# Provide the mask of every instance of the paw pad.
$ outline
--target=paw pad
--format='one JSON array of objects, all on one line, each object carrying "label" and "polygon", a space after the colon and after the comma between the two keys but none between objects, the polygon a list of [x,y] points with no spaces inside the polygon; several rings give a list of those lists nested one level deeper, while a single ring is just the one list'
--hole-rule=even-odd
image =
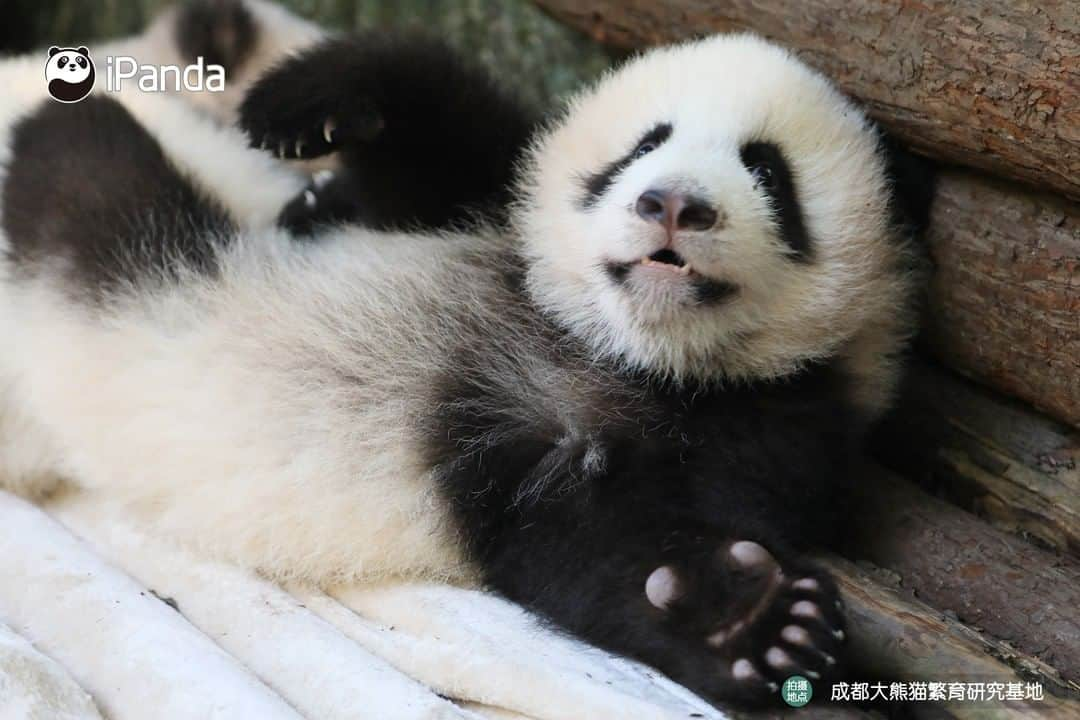
[{"label": "paw pad", "polygon": [[740,658],[732,664],[731,672],[733,677],[737,680],[744,681],[761,677],[751,661],[745,658]]},{"label": "paw pad", "polygon": [[665,609],[680,596],[680,580],[674,569],[670,566],[665,565],[658,568],[652,572],[646,580],[645,591],[647,599],[657,608]]},{"label": "paw pad", "polygon": [[740,566],[746,568],[763,567],[777,564],[771,553],[758,543],[750,541],[740,541],[732,544],[729,549],[729,553]]},{"label": "paw pad", "polygon": [[798,646],[808,646],[812,644],[811,634],[805,628],[795,625],[789,625],[784,627],[781,633],[781,638],[791,644]]},{"label": "paw pad", "polygon": [[794,666],[794,662],[791,656],[787,652],[780,648],[775,646],[769,648],[766,652],[764,657],[767,664],[772,667],[779,670],[785,670]]},{"label": "paw pad", "polygon": [[702,650],[716,662],[713,678],[731,686],[731,692],[748,698],[778,691],[779,683],[794,674],[817,680],[836,671],[844,637],[842,616],[837,603],[837,592],[827,576],[788,565],[759,543],[743,540],[719,544],[713,552],[694,555],[679,564],[668,564],[655,568],[645,581],[645,596],[654,607],[666,610],[665,619],[682,636],[700,636]]}]

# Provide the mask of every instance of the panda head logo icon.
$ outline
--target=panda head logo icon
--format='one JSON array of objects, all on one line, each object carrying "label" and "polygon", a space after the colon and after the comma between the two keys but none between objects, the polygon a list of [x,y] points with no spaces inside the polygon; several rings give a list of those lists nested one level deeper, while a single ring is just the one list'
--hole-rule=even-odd
[{"label": "panda head logo icon", "polygon": [[78,102],[86,97],[94,87],[95,79],[95,67],[87,48],[83,46],[76,48],[62,48],[54,46],[49,49],[49,55],[46,66],[46,76],[48,92],[55,100],[66,103]]}]

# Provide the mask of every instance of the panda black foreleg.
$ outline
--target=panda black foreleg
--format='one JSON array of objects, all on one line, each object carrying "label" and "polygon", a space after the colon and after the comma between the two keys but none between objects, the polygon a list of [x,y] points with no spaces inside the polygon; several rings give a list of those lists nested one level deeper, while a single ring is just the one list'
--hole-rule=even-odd
[{"label": "panda black foreleg", "polygon": [[[790,509],[757,487],[717,490],[716,479],[663,471],[661,464],[638,462],[584,483],[574,460],[565,458],[566,476],[549,480],[556,491],[527,505],[499,495],[499,484],[478,467],[474,477],[457,479],[456,505],[489,585],[593,644],[653,665],[675,680],[713,700],[757,704],[768,701],[786,678],[796,674],[824,682],[840,670],[844,626],[834,585],[827,574],[801,559],[780,533],[760,518],[786,514]],[[486,452],[484,463],[502,477],[513,469],[512,458]],[[711,501],[703,504],[700,489],[707,486]]]},{"label": "panda black foreleg", "polygon": [[533,116],[482,69],[473,66],[438,40],[414,36],[370,35],[327,41],[283,63],[257,82],[242,104],[240,122],[254,144],[285,158],[312,158],[338,151],[346,173],[322,185],[314,183],[283,214],[284,224],[296,228],[314,227],[323,222],[356,222],[379,229],[402,227],[441,228],[472,219],[478,214],[499,217],[509,198],[514,162],[533,130]]}]

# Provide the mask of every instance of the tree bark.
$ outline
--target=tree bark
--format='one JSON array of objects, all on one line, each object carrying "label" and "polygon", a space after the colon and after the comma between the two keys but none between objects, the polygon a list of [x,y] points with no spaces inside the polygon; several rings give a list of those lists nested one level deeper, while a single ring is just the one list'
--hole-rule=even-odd
[{"label": "tree bark", "polygon": [[874,454],[883,464],[930,489],[943,491],[948,500],[986,519],[1004,530],[1026,534],[1056,549],[1080,557],[1080,432],[997,396],[991,392],[926,361],[911,362],[897,406],[883,421],[873,439]]},{"label": "tree bark", "polygon": [[[1007,644],[989,638],[922,603],[859,566],[837,558],[829,558],[822,561],[837,579],[849,624],[850,652],[854,666],[888,684],[892,682],[1041,682],[1044,689],[1044,701],[966,702],[947,702],[942,705],[949,715],[960,720],[1059,718],[1080,716],[1080,703],[1076,699],[1075,689],[1060,681],[1053,669],[1033,658],[1026,657]],[[916,717],[942,717],[924,702],[912,706]]]},{"label": "tree bark", "polygon": [[934,353],[948,364],[1072,424],[1080,426],[1080,204],[1045,195],[1024,192],[975,175],[949,172],[941,176],[927,236],[935,269],[929,287],[926,338]]},{"label": "tree bark", "polygon": [[849,554],[898,573],[904,586],[933,607],[954,613],[962,623],[975,627],[1058,670],[1065,681],[1080,689],[1080,566],[1072,560],[1038,548],[1018,538],[996,530],[966,512],[931,497],[900,478],[873,468],[866,468],[867,481],[860,488],[859,511],[853,514],[854,534]]},{"label": "tree bark", "polygon": [[568,0],[536,0],[549,13],[607,43],[628,48],[661,43],[717,31],[750,29],[787,45],[865,103],[871,116],[916,148],[933,156],[1050,188],[1080,200],[1080,4],[1072,0],[852,0]]}]

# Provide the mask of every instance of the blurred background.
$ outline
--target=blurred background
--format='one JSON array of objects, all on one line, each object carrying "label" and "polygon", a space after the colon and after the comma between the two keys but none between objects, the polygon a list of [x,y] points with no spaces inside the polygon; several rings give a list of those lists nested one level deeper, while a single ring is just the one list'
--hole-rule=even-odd
[{"label": "blurred background", "polygon": [[[526,0],[277,0],[282,5],[329,28],[348,30],[390,26],[421,27],[438,34],[490,67],[500,77],[517,87],[524,100],[541,105],[570,91],[608,66],[616,58],[589,39],[548,17]],[[161,9],[175,0],[3,0],[3,19],[0,23],[0,54],[20,53],[54,44],[88,43],[97,39],[136,33]]]}]

